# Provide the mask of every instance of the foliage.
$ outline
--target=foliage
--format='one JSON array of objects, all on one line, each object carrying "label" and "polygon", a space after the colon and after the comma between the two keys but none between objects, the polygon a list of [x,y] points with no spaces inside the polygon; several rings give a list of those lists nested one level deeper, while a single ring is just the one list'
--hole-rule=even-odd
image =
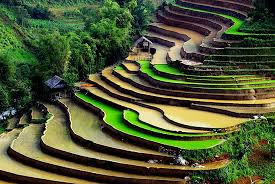
[{"label": "foliage", "polygon": [[45,7],[42,6],[38,4],[38,5],[34,7],[28,6],[27,5],[28,12],[32,18],[37,19],[43,19],[45,20],[50,19],[51,14],[49,10],[49,8]]},{"label": "foliage", "polygon": [[213,182],[215,181],[219,181],[223,183],[231,183],[238,178],[247,176],[251,176],[255,172],[255,168],[251,167],[249,161],[249,157],[252,153],[255,145],[259,143],[259,141],[263,140],[267,140],[271,143],[275,138],[274,131],[272,127],[274,122],[272,122],[265,120],[258,120],[249,122],[242,126],[239,131],[230,136],[224,144],[215,147],[211,149],[194,151],[182,150],[182,155],[184,155],[186,159],[197,160],[202,162],[206,159],[215,157],[217,155],[221,155],[226,154],[231,158],[231,163],[227,167],[217,170],[206,172],[201,172],[199,175],[205,179]]},{"label": "foliage", "polygon": [[256,9],[256,11],[253,11],[249,16],[250,18],[245,21],[244,24],[240,27],[240,31],[250,33],[262,33],[260,34],[267,33],[274,33],[275,25],[275,19],[274,15],[269,12],[268,9]]},{"label": "foliage", "polygon": [[134,20],[133,26],[134,30],[134,35],[142,35],[143,31],[145,30],[152,20],[152,15],[156,8],[152,1],[144,0],[137,0],[137,6],[132,12]]},{"label": "foliage", "polygon": [[0,134],[4,132],[5,131],[5,127],[1,124],[0,125]]},{"label": "foliage", "polygon": [[9,107],[11,99],[10,100],[9,92],[6,86],[7,85],[5,85],[1,83],[0,84],[0,111],[2,111],[6,109],[8,107]]},{"label": "foliage", "polygon": [[241,47],[275,47],[275,43],[274,39],[264,40],[266,39],[260,39],[249,37],[245,38],[244,38],[243,42],[235,44],[234,45],[234,46]]},{"label": "foliage", "polygon": [[37,48],[37,54],[39,61],[39,65],[40,71],[44,71],[45,77],[49,77],[53,75],[61,75],[67,70],[69,62],[71,52],[70,51],[69,41],[67,40],[65,36],[61,36],[58,32],[52,32],[54,33],[48,35],[42,36],[41,37],[38,41]]},{"label": "foliage", "polygon": [[120,1],[105,0],[104,2],[91,0],[71,0],[61,1],[35,0],[31,1],[25,0],[5,0],[0,2],[1,17],[5,17],[5,23],[0,22],[0,54],[2,62],[0,60],[2,78],[0,82],[4,86],[1,92],[3,102],[3,106],[17,106],[21,108],[30,101],[33,91],[36,96],[43,93],[43,85],[44,81],[53,75],[58,75],[62,77],[72,86],[74,82],[87,77],[87,74],[94,73],[105,67],[121,60],[127,56],[132,40],[133,36],[141,34],[150,21],[150,17],[155,7],[149,0],[138,0]]}]

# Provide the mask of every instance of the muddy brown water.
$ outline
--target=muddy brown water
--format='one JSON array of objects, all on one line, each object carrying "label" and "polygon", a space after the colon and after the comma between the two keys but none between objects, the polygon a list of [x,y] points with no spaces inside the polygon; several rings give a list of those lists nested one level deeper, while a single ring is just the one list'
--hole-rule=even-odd
[{"label": "muddy brown water", "polygon": [[[74,154],[80,157],[94,158],[98,160],[109,161],[130,165],[144,167],[145,170],[148,167],[162,168],[166,168],[184,170],[198,170],[188,166],[178,166],[158,164],[153,164],[147,163],[143,161],[138,161],[115,156],[112,155],[112,153],[107,154],[88,149],[81,146],[72,141],[64,112],[56,106],[52,105],[46,104],[47,109],[48,108],[49,112],[53,114],[54,118],[46,124],[47,131],[44,132],[44,136],[42,137],[42,141],[48,146],[57,150]],[[219,166],[217,163],[209,163],[205,164],[205,169],[215,169],[220,166],[223,166],[223,163],[226,163],[226,161],[222,161]]]},{"label": "muddy brown water", "polygon": [[31,115],[33,120],[40,119],[42,119],[44,116],[42,112],[36,107],[32,107],[31,111],[32,109]]},{"label": "muddy brown water", "polygon": [[130,71],[136,72],[140,69],[139,68],[135,63],[125,62],[122,64]]},{"label": "muddy brown water", "polygon": [[159,152],[141,147],[121,141],[122,140],[115,139],[109,135],[103,132],[100,128],[100,124],[102,124],[102,120],[100,120],[98,116],[92,113],[91,112],[90,110],[83,107],[74,102],[67,99],[62,100],[62,102],[67,106],[71,115],[72,127],[73,131],[78,135],[85,139],[100,145],[127,151],[135,152],[140,153],[144,153],[156,155],[164,155],[160,153]]},{"label": "muddy brown water", "polygon": [[[182,46],[183,48],[184,41],[177,39],[172,37],[164,36],[163,35],[151,32],[149,32],[148,35],[154,37],[156,37],[173,42],[174,44],[175,42],[175,46],[171,47],[168,52],[169,54],[169,55],[173,61],[177,60],[181,60],[182,59],[180,53]],[[158,55],[164,55],[165,57],[157,57],[158,54],[154,55],[153,60],[150,62],[153,64],[167,64],[166,60],[166,54],[167,54],[166,50],[162,49],[162,47],[159,47],[158,44],[154,43],[153,46],[155,49],[156,47],[157,52],[165,52]]]},{"label": "muddy brown water", "polygon": [[244,118],[240,118],[228,116],[227,115],[210,112],[191,109],[187,107],[183,107],[166,105],[147,103],[145,104],[162,109],[165,113],[165,116],[174,121],[180,124],[198,127],[213,128],[225,128],[235,126],[243,123],[247,121],[249,119]]},{"label": "muddy brown water", "polygon": [[151,61],[152,64],[167,64],[166,59],[167,53],[169,52],[169,48],[159,44],[155,43],[154,43],[153,47],[156,49],[156,53],[153,55],[153,59]]},{"label": "muddy brown water", "polygon": [[[32,178],[43,179],[54,181],[58,181],[71,183],[86,184],[93,184],[93,182],[89,182],[84,180],[74,178],[55,174],[38,169],[32,167],[21,163],[17,161],[12,158],[7,154],[7,150],[12,142],[18,135],[18,134],[22,131],[18,129],[14,129],[13,131],[0,135],[0,170],[3,171],[21,176],[32,177]],[[24,140],[24,142],[28,142],[28,138],[27,140]]]},{"label": "muddy brown water", "polygon": [[[131,179],[148,179],[148,181],[158,180],[163,181],[171,181],[172,183],[176,181],[182,181],[181,179],[173,178],[169,178],[158,176],[145,176],[120,172],[93,167],[79,164],[61,159],[47,154],[41,151],[40,146],[40,139],[42,135],[42,140],[44,139],[43,132],[43,125],[37,124],[32,124],[24,129],[13,143],[11,147],[13,150],[31,159],[35,162],[38,162],[46,164],[50,164],[62,170],[63,168],[78,171],[82,171],[88,174],[96,174],[106,176],[111,176],[115,177],[128,178],[130,183]],[[52,132],[47,130],[45,132],[49,137],[53,137],[57,134],[56,140],[60,135],[62,137],[61,130],[57,130]],[[59,117],[58,119],[54,120],[53,124],[59,122],[63,117]],[[73,146],[69,142],[65,143],[67,147]],[[57,141],[52,139],[52,143],[55,144],[54,141]],[[50,129],[54,129],[57,127],[53,127]]]}]

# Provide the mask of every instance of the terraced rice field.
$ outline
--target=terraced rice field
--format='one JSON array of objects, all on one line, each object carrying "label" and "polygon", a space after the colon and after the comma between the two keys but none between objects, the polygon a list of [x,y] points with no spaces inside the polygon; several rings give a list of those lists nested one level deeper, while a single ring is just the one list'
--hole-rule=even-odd
[{"label": "terraced rice field", "polygon": [[[12,119],[8,127],[9,132],[5,132],[0,135],[0,175],[1,183],[76,183],[83,184],[88,183],[163,184],[167,183],[184,184],[193,173],[220,169],[228,166],[231,159],[218,154],[213,158],[205,158],[205,162],[198,167],[194,166],[198,161],[191,159],[183,163],[176,162],[183,150],[197,151],[217,148],[226,142],[233,132],[239,131],[240,126],[256,115],[275,112],[275,83],[273,75],[273,67],[274,48],[265,47],[259,48],[240,48],[235,46],[248,36],[255,37],[274,37],[274,35],[266,35],[245,33],[238,31],[249,12],[255,9],[249,0],[240,3],[230,0],[178,0],[177,2],[164,7],[156,13],[156,21],[149,26],[146,35],[153,40],[153,46],[157,50],[150,60],[132,60],[136,58],[144,58],[145,52],[135,56],[131,55],[121,64],[105,68],[99,73],[90,75],[86,81],[75,84],[77,90],[70,99],[61,99],[52,104],[45,102],[46,115],[34,107],[30,118],[26,114],[19,118]],[[251,62],[266,64],[271,67],[263,70],[257,69]],[[39,119],[49,117],[44,124],[33,124],[29,119]]]}]

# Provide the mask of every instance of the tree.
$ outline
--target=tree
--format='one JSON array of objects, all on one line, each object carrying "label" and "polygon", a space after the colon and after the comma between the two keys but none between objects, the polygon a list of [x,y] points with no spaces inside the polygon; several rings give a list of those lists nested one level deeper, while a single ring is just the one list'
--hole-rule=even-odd
[{"label": "tree", "polygon": [[13,100],[12,104],[13,106],[18,108],[19,109],[23,109],[32,99],[31,90],[31,86],[28,84],[24,82],[26,81],[20,80],[12,80],[9,87],[11,91],[11,97]]},{"label": "tree", "polygon": [[2,82],[6,82],[13,78],[14,78],[16,70],[16,67],[14,63],[10,62],[7,56],[5,55],[1,55],[0,58],[0,72],[1,80]]},{"label": "tree", "polygon": [[7,88],[7,86],[3,85],[5,84],[0,83],[0,111],[5,110],[5,108],[9,107],[10,103],[10,99],[9,92]]},{"label": "tree", "polygon": [[66,36],[61,36],[58,31],[41,37],[38,43],[38,47],[37,49],[38,53],[38,57],[40,62],[38,67],[43,74],[45,79],[53,75],[63,75],[66,71],[67,70],[71,54],[70,48],[69,41]]},{"label": "tree", "polygon": [[126,28],[126,27],[130,28],[131,26],[131,22],[133,21],[133,17],[131,14],[131,13],[128,8],[124,8],[119,6],[119,4],[111,0],[105,0],[104,3],[103,7],[100,10],[100,14],[101,20],[104,19],[108,19],[112,20],[116,22],[116,26],[120,28]]},{"label": "tree", "polygon": [[17,6],[16,9],[16,11],[18,15],[17,20],[18,24],[19,24],[24,27],[24,25],[25,27],[27,23],[27,19],[31,17],[30,16],[27,10],[24,6]]},{"label": "tree", "polygon": [[138,0],[138,4],[136,8],[132,11],[132,14],[134,18],[133,29],[134,27],[134,35],[142,35],[142,33],[147,27],[151,21],[152,19],[152,15],[155,10],[155,8],[152,2],[151,1],[139,0]]}]

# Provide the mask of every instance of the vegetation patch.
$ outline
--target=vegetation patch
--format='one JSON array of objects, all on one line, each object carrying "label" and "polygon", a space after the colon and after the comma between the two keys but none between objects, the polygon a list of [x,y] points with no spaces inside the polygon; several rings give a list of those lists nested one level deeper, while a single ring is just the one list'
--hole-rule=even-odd
[{"label": "vegetation patch", "polygon": [[[182,153],[186,159],[201,160],[202,162],[207,158],[211,158],[216,155],[223,155],[225,154],[229,156],[231,160],[231,164],[224,168],[207,172],[198,173],[194,176],[193,180],[203,182],[205,181],[227,183],[231,183],[239,178],[244,177],[249,177],[254,175],[263,177],[266,183],[271,183],[274,179],[274,163],[271,159],[271,155],[275,138],[274,128],[274,120],[267,118],[267,120],[258,120],[249,122],[243,125],[242,126],[239,132],[235,132],[229,137],[225,143],[214,148],[203,150],[192,151],[183,150]],[[266,157],[264,163],[262,156],[260,159],[261,164],[257,158],[259,165],[250,159],[256,151],[255,146],[257,147],[262,140],[265,140],[268,144],[262,147],[266,147],[266,152],[268,156]],[[261,171],[260,170],[264,165],[269,167],[267,167]]]},{"label": "vegetation patch", "polygon": [[0,122],[0,134],[6,131],[6,125],[5,124]]}]

